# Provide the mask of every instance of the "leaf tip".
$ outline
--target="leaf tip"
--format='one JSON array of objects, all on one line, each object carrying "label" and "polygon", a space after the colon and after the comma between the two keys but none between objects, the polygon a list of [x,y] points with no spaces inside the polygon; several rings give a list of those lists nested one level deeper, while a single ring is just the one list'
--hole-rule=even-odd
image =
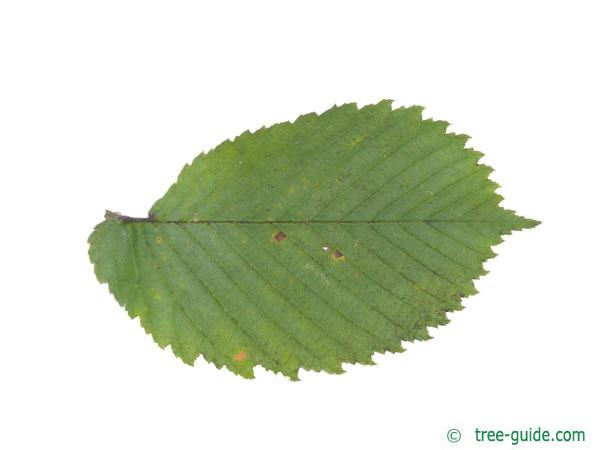
[{"label": "leaf tip", "polygon": [[522,220],[520,224],[520,228],[518,229],[531,229],[536,227],[541,224],[542,224],[542,221],[521,217]]}]

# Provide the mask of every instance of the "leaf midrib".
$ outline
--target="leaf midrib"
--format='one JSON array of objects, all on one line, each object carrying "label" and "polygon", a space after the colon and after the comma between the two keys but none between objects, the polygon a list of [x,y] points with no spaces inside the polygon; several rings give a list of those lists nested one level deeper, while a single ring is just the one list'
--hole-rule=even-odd
[{"label": "leaf midrib", "polygon": [[291,225],[333,224],[363,224],[367,225],[388,224],[417,223],[422,223],[426,224],[435,223],[495,223],[499,224],[512,223],[515,221],[491,219],[414,219],[379,220],[331,220],[319,219],[297,220],[214,220],[210,219],[200,220],[161,220],[148,217],[144,218],[124,216],[125,215],[114,215],[110,214],[105,218],[125,223],[175,224],[207,224],[205,225],[217,224],[256,225],[254,224],[276,225],[280,224]]}]

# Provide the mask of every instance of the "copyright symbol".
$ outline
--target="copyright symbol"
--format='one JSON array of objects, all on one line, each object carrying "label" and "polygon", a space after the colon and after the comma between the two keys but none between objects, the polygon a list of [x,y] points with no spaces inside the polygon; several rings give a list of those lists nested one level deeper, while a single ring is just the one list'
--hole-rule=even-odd
[{"label": "copyright symbol", "polygon": [[457,443],[461,438],[461,434],[459,430],[457,429],[449,429],[447,433],[447,440],[453,443]]}]

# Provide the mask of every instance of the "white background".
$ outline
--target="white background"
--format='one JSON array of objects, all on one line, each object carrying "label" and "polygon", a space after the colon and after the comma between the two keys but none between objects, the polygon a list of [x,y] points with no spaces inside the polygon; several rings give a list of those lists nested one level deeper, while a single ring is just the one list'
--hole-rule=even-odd
[{"label": "white background", "polygon": [[[474,427],[513,429],[536,427],[586,430],[586,444],[522,446],[516,448],[599,448],[599,367],[598,221],[599,125],[598,13],[591,2],[460,1],[428,2],[292,2],[108,1],[20,1],[0,2],[0,123],[1,175],[0,448],[5,449],[432,449],[512,448],[510,443],[476,444]],[[481,293],[464,301],[466,310],[452,314],[450,325],[432,331],[433,341],[406,345],[405,354],[375,355],[378,366],[349,366],[343,376],[304,372],[297,383],[258,369],[258,379],[249,382],[199,360],[195,367],[185,366],[167,350],[161,351],[96,280],[87,256],[86,238],[107,208],[142,217],[194,155],[242,132],[349,101],[368,103],[393,98],[397,105],[424,104],[426,116],[451,121],[452,130],[472,135],[471,145],[483,152],[509,208],[544,222],[538,228],[510,236],[496,249],[500,256],[485,265],[491,273],[475,283]],[[463,432],[462,442],[450,444],[445,432],[454,426]]]}]

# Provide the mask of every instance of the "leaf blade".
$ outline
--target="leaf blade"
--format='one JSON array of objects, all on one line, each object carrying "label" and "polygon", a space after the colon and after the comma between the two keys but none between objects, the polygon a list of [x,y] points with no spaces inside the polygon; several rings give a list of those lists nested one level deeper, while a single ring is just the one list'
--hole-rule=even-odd
[{"label": "leaf blade", "polygon": [[185,167],[165,196],[154,204],[147,219],[133,219],[110,212],[89,238],[90,254],[99,281],[108,283],[111,292],[162,348],[168,345],[185,362],[192,365],[198,356],[250,379],[257,364],[297,380],[299,368],[340,374],[343,362],[371,364],[373,352],[403,352],[402,341],[429,339],[427,327],[447,324],[447,312],[462,309],[461,298],[476,293],[473,280],[486,273],[481,264],[494,255],[491,246],[501,242],[501,235],[538,224],[499,206],[502,200],[489,176],[492,169],[478,163],[482,153],[464,147],[468,136],[445,133],[448,123],[421,119],[422,107],[392,109],[390,100],[358,109],[354,103],[333,108],[320,115],[311,114],[226,141]]}]

